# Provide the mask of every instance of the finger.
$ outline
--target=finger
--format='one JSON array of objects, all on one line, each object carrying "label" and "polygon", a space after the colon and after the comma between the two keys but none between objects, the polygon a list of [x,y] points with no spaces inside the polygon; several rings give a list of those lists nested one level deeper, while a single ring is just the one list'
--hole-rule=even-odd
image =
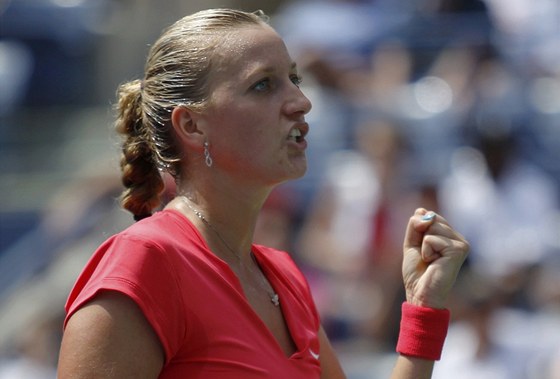
[{"label": "finger", "polygon": [[452,227],[448,224],[439,221],[439,216],[431,225],[430,224],[424,234],[425,235],[433,235],[445,237],[455,239],[463,239],[463,236],[459,233]]},{"label": "finger", "polygon": [[427,235],[427,234],[438,235],[465,241],[464,236],[457,232],[444,217],[439,214],[430,211],[423,215],[422,220],[427,221],[434,220],[428,226],[428,227],[424,234]]},{"label": "finger", "polygon": [[429,212],[423,208],[418,208],[415,212],[413,216],[410,217],[405,234],[404,242],[404,246],[405,250],[412,248],[421,248],[422,242],[425,233],[438,217],[434,212]]},{"label": "finger", "polygon": [[440,222],[440,218],[443,219],[439,214],[436,221],[430,225],[424,234],[424,238],[429,235],[438,236],[455,240],[459,241],[463,243],[467,243],[465,237],[454,229],[454,228],[444,221]]},{"label": "finger", "polygon": [[454,255],[458,256],[458,259],[465,259],[468,251],[468,245],[465,240],[461,239],[450,238],[434,235],[425,235],[421,249],[421,255],[423,262],[430,263],[441,257],[450,257]]}]

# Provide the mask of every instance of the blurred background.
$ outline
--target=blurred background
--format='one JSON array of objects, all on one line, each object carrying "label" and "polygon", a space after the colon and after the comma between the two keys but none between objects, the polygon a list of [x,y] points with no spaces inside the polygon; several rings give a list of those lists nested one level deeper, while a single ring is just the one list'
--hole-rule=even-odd
[{"label": "blurred background", "polygon": [[436,366],[434,379],[560,379],[560,2],[556,0],[323,0],[295,1],[15,0],[0,1],[0,379],[55,379],[65,299],[85,262],[101,242],[132,223],[131,216],[117,207],[120,190],[118,142],[112,128],[114,96],[118,83],[142,77],[147,50],[164,28],[182,16],[208,7],[229,7],[265,11],[287,44],[303,76],[302,89],[312,101],[308,175],[276,190],[265,204],[255,240],[290,251],[309,279],[322,319],[350,379],[387,378],[392,367],[403,293],[400,274],[401,245],[407,218],[419,206],[439,211],[471,242],[472,252],[461,274],[449,305],[454,315],[442,359]]}]

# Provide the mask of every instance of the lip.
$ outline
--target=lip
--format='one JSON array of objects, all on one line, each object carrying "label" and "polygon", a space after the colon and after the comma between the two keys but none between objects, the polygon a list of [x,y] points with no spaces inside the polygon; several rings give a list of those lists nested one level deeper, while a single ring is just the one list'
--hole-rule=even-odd
[{"label": "lip", "polygon": [[309,131],[309,124],[306,122],[304,121],[299,123],[294,127],[298,129],[299,129],[302,135],[301,138],[305,138]]}]

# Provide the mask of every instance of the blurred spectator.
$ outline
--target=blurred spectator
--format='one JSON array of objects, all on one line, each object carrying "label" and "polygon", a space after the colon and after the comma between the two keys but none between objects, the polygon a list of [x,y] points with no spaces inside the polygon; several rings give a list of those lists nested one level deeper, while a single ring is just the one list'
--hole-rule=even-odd
[{"label": "blurred spectator", "polygon": [[461,373],[459,378],[555,379],[554,364],[560,343],[560,305],[556,283],[560,282],[558,238],[560,227],[559,219],[558,190],[556,183],[546,172],[523,157],[519,149],[519,128],[511,114],[480,110],[473,114],[467,130],[471,133],[470,146],[458,147],[451,161],[451,171],[440,187],[440,202],[443,212],[456,227],[463,232],[471,244],[469,267],[457,294],[455,305],[461,311],[457,312],[458,318],[450,330],[448,344],[451,357],[435,367],[434,378],[444,378]]},{"label": "blurred spectator", "polygon": [[470,263],[476,271],[492,277],[503,278],[533,265],[542,263],[553,250],[558,234],[557,224],[558,206],[558,189],[547,173],[518,156],[516,149],[517,145],[515,135],[504,124],[509,119],[489,118],[490,124],[480,125],[476,147],[464,147],[457,150],[453,158],[450,175],[443,183],[441,189],[441,201],[442,207],[451,220],[465,235],[471,243]]},{"label": "blurred spectator", "polygon": [[528,73],[538,71],[553,73],[558,73],[558,62],[560,58],[560,34],[559,30],[560,8],[558,1],[542,0],[529,1],[517,0],[485,0],[496,27],[496,32],[493,37],[504,56],[510,61],[522,72]]},{"label": "blurred spectator", "polygon": [[560,314],[558,309],[551,314],[515,309],[506,306],[509,296],[506,290],[497,281],[479,274],[472,270],[465,270],[458,281],[452,306],[454,319],[449,330],[445,348],[444,359],[435,366],[433,379],[453,378],[462,379],[478,378],[485,379],[558,379],[558,372],[554,373],[554,368],[557,363],[557,352],[560,346]]},{"label": "blurred spectator", "polygon": [[355,342],[360,339],[368,340],[377,348],[384,348],[393,344],[398,327],[395,323],[402,298],[400,275],[402,232],[408,217],[417,201],[411,201],[412,195],[403,175],[406,145],[398,125],[386,120],[368,120],[358,127],[356,139],[357,150],[344,150],[334,154],[330,157],[325,181],[322,185],[302,228],[298,248],[308,272],[325,328],[333,340]]}]

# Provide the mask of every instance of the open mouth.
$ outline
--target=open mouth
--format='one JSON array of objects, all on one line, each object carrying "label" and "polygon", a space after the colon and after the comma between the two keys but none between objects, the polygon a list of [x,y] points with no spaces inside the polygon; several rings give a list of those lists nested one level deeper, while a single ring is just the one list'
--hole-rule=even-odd
[{"label": "open mouth", "polygon": [[288,139],[296,142],[300,142],[303,141],[304,137],[301,131],[297,128],[293,128],[290,132],[289,137]]},{"label": "open mouth", "polygon": [[298,123],[290,130],[288,138],[289,141],[293,141],[297,143],[300,143],[305,142],[305,137],[309,131],[309,127],[307,123],[305,122],[300,122],[302,123]]}]

